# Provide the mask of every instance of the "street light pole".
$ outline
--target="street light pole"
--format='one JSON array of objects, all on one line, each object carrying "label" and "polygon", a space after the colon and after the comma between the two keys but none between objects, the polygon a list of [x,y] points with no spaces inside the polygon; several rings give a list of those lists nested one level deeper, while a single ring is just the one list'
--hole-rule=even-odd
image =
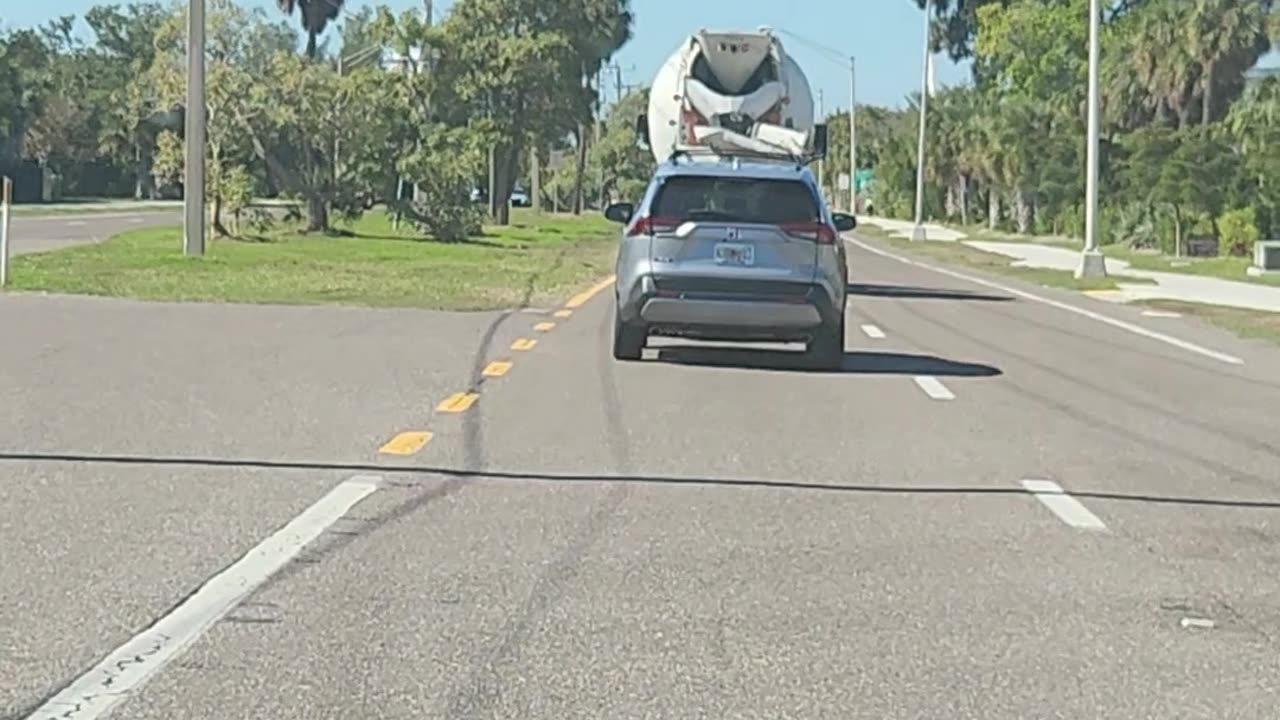
[{"label": "street light pole", "polygon": [[1105,259],[1098,247],[1098,226],[1097,228],[1100,136],[1100,97],[1099,80],[1101,13],[1100,0],[1090,0],[1088,89],[1087,148],[1085,224],[1085,242],[1079,265],[1074,275],[1078,279],[1106,277]]},{"label": "street light pole", "polygon": [[205,77],[205,0],[188,0],[187,75],[185,114],[184,251],[187,256],[203,256],[205,251],[205,154],[206,132]]},{"label": "street light pole", "polygon": [[856,122],[856,69],[855,58],[850,56],[850,84],[851,98],[850,121],[850,213],[856,215],[858,211],[857,198],[857,145]]},{"label": "street light pole", "polygon": [[928,239],[923,223],[927,109],[928,101],[928,80],[930,57],[930,43],[931,21],[929,12],[931,3],[927,0],[923,12],[925,21],[919,125],[915,210],[915,222],[912,235],[913,241],[922,241]]}]

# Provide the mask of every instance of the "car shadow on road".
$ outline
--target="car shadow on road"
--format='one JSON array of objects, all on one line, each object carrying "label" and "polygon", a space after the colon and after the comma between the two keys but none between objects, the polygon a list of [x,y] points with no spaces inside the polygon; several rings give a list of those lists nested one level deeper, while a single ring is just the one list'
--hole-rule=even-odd
[{"label": "car shadow on road", "polygon": [[692,346],[669,346],[658,349],[657,361],[673,364],[743,369],[806,372],[823,372],[859,375],[924,375],[940,377],[995,377],[1003,374],[1000,369],[989,365],[950,360],[930,355],[887,352],[845,352],[840,370],[817,371],[809,364],[803,353],[798,351]]},{"label": "car shadow on road", "polygon": [[997,295],[960,290],[891,285],[856,283],[850,283],[847,290],[850,295],[888,298],[950,300],[997,302],[1008,302],[1016,299],[1010,295]]}]

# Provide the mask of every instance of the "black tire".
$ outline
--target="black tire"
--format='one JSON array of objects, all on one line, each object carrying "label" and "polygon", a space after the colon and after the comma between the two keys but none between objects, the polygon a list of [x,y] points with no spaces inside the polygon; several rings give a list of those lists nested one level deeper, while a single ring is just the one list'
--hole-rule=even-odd
[{"label": "black tire", "polygon": [[824,326],[817,331],[812,339],[807,343],[806,356],[815,369],[830,371],[837,371],[843,368],[845,341],[845,327],[844,314],[842,314],[836,326]]},{"label": "black tire", "polygon": [[616,360],[633,361],[642,359],[643,349],[647,340],[647,331],[643,328],[623,321],[619,312],[615,307],[614,318],[613,347],[613,355]]}]

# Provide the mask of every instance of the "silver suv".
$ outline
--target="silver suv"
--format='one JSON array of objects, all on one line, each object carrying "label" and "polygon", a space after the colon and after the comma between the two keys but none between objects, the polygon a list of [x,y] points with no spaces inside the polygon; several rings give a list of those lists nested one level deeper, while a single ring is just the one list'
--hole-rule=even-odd
[{"label": "silver suv", "polygon": [[613,346],[615,359],[639,360],[650,335],[737,342],[805,342],[808,359],[823,369],[838,369],[843,361],[847,280],[846,251],[839,234],[856,227],[854,216],[829,211],[809,169],[802,164],[764,160],[676,158],[659,166],[638,207],[626,202],[608,206],[605,216],[626,226],[616,265],[616,301]]}]

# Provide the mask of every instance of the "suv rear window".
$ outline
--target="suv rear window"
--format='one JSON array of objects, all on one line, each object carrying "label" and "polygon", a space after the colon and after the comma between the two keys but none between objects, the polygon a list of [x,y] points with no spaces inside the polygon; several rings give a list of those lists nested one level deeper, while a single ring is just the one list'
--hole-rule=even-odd
[{"label": "suv rear window", "polygon": [[805,223],[818,222],[821,217],[820,208],[810,188],[804,183],[786,180],[716,177],[678,176],[669,178],[664,182],[653,204],[652,216],[683,221],[699,219],[768,224]]}]

